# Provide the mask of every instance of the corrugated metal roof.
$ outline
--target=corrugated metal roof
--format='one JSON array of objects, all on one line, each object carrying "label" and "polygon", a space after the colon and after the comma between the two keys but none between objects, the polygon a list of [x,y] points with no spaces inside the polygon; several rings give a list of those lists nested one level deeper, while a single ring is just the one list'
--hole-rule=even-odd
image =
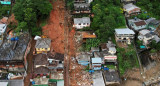
[{"label": "corrugated metal roof", "polygon": [[90,18],[88,17],[83,17],[81,18],[74,18],[74,24],[85,23],[90,23]]},{"label": "corrugated metal roof", "polygon": [[92,58],[92,63],[102,63],[102,62],[101,58]]}]

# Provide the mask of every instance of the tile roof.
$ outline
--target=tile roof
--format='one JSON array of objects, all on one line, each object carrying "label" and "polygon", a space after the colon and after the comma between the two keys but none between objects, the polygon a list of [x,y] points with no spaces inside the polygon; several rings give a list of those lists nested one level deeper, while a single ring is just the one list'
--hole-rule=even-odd
[{"label": "tile roof", "polygon": [[143,19],[143,21],[134,22],[136,26],[141,26],[146,25],[146,23]]}]

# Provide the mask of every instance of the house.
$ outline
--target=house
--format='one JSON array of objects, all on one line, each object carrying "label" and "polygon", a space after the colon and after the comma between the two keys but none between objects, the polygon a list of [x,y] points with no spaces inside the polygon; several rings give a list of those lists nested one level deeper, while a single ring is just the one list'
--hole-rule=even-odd
[{"label": "house", "polygon": [[90,55],[88,53],[83,52],[79,53],[76,57],[76,58],[78,62],[78,64],[80,64],[86,66],[90,63]]},{"label": "house", "polygon": [[148,25],[147,24],[147,29],[155,31],[155,30],[160,28],[160,21],[159,21],[154,18],[149,18],[151,19],[147,19],[146,21]]},{"label": "house", "polygon": [[47,67],[49,69],[53,69],[57,71],[63,71],[64,65],[63,64],[64,58],[64,54],[56,53],[48,53],[46,54],[38,54],[34,56],[34,68],[37,68],[43,66],[43,67]]},{"label": "house", "polygon": [[158,43],[160,40],[160,39],[155,33],[148,30],[143,30],[139,31],[139,34],[138,39],[142,41],[143,41],[144,46],[145,45],[147,45],[153,40],[154,40]]},{"label": "house", "polygon": [[113,85],[114,84],[115,85],[119,85],[120,84],[120,80],[118,72],[115,70],[111,70],[107,71],[103,71],[104,81],[106,86]]},{"label": "house", "polygon": [[[26,73],[28,65],[27,58],[27,54],[30,52],[31,44],[29,33],[22,33],[24,34],[20,34],[20,36],[18,36],[19,41],[12,41],[4,39],[4,43],[2,45],[0,49],[0,69],[1,75],[4,77],[0,77],[0,79],[5,80],[6,80],[6,79],[10,81],[11,80],[22,80],[22,82],[24,78],[27,74]],[[19,86],[24,86],[20,84]],[[11,84],[10,86],[12,86]]]},{"label": "house", "polygon": [[134,31],[128,28],[122,28],[120,29],[115,29],[115,38],[117,42],[126,42],[127,44],[131,44],[131,42],[134,38],[135,33],[134,32]]},{"label": "house", "polygon": [[90,13],[91,12],[90,9],[90,4],[88,3],[74,3],[74,12],[72,13]]},{"label": "house", "polygon": [[108,53],[113,55],[114,54],[116,53],[116,49],[115,46],[117,46],[110,41],[107,42],[109,43],[102,43],[100,46],[102,51],[104,51],[108,52]]},{"label": "house", "polygon": [[42,39],[38,39],[35,46],[37,54],[42,53],[46,53],[50,51],[51,43],[51,39],[47,38],[40,38]]},{"label": "house", "polygon": [[93,86],[105,86],[104,80],[102,74],[102,72],[100,71],[94,71],[96,72],[92,73],[93,81]]},{"label": "house", "polygon": [[141,8],[138,7],[131,3],[129,4],[127,4],[123,6],[123,7],[126,17],[130,17],[132,15],[136,15],[140,13],[141,12]]},{"label": "house", "polygon": [[0,3],[3,5],[11,5],[11,0],[0,0]]},{"label": "house", "polygon": [[92,58],[92,69],[95,70],[101,70],[102,59],[100,58]]},{"label": "house", "polygon": [[141,29],[146,29],[147,25],[148,24],[144,21],[146,20],[134,19],[130,19],[129,18],[128,23],[130,27],[131,28],[136,31],[143,30]]},{"label": "house", "polygon": [[83,29],[85,27],[89,27],[90,25],[90,18],[88,17],[84,17],[80,18],[74,18],[74,23],[73,27],[75,27],[77,29]]},{"label": "house", "polygon": [[117,46],[110,41],[108,41],[107,46],[108,49],[108,53],[112,54],[112,55],[116,53],[116,49],[115,46]]}]

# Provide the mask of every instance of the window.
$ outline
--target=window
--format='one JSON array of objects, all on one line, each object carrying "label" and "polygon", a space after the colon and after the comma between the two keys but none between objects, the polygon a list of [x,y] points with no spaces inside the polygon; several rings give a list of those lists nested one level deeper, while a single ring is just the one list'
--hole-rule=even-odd
[{"label": "window", "polygon": [[81,23],[78,24],[81,25]]},{"label": "window", "polygon": [[48,48],[45,48],[45,50],[48,50]]}]

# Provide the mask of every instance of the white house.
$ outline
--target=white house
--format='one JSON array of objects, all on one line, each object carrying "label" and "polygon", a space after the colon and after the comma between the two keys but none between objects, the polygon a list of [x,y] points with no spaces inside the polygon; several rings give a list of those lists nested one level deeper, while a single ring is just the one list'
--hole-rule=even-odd
[{"label": "white house", "polygon": [[117,46],[110,41],[108,41],[107,46],[108,49],[108,53],[112,54],[112,55],[116,53],[116,49],[115,46]]},{"label": "white house", "polygon": [[128,20],[128,23],[131,28],[137,31],[143,29],[145,29],[147,26],[147,22],[146,24],[145,20],[135,19],[132,19]]},{"label": "white house", "polygon": [[89,27],[90,25],[90,18],[88,17],[84,17],[80,18],[74,18],[74,23],[73,27],[75,27],[77,29],[83,29],[85,27]]},{"label": "white house", "polygon": [[155,34],[154,34],[148,30],[143,30],[139,31],[139,34],[138,39],[144,42],[142,43],[145,45],[149,44],[152,40],[154,38]]},{"label": "white house", "polygon": [[135,33],[134,32],[134,31],[128,28],[122,28],[120,29],[115,29],[115,38],[117,42],[126,42],[127,44],[131,44],[131,42],[134,38]]}]

